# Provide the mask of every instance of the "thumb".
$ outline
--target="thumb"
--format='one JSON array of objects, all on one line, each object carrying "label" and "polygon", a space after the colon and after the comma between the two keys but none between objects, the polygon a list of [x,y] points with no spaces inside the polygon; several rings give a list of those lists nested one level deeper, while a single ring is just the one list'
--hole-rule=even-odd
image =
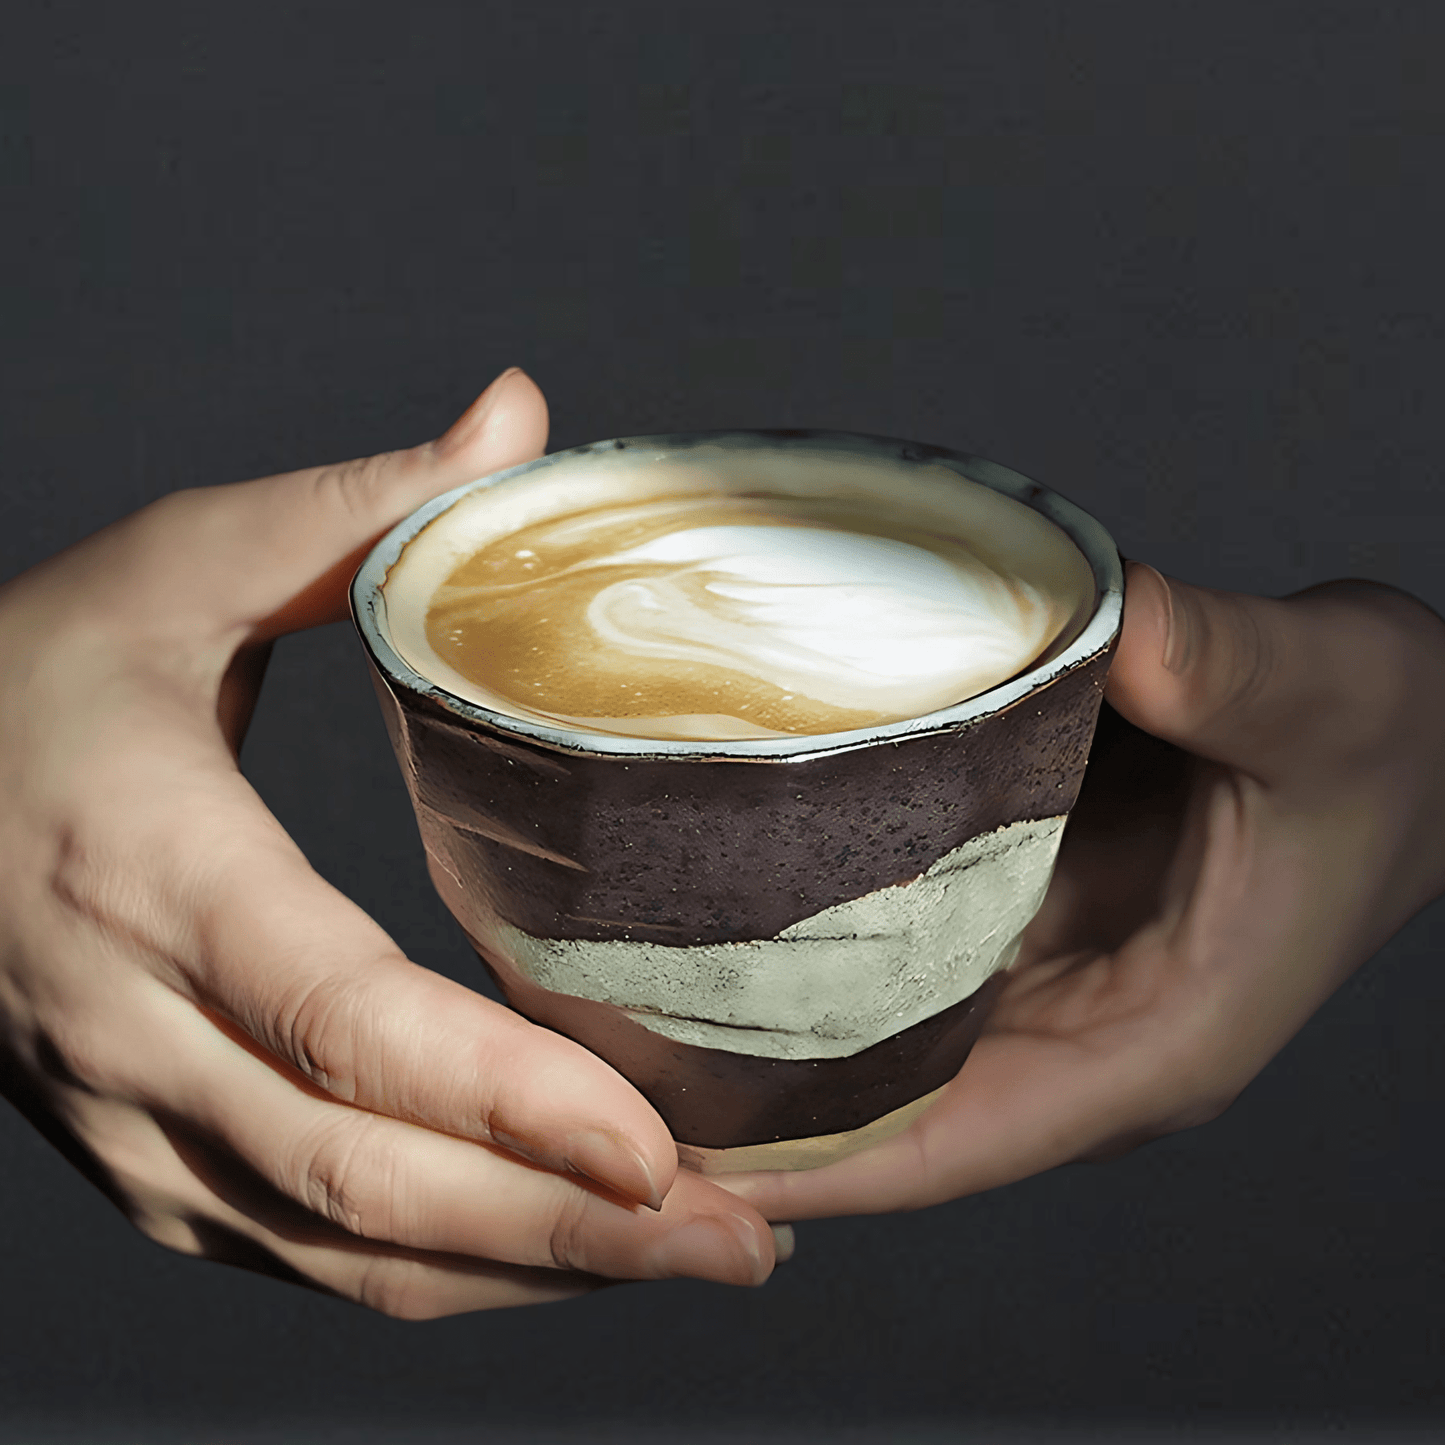
[{"label": "thumb", "polygon": [[282,634],[346,617],[348,583],[365,555],[384,532],[429,499],[465,483],[541,456],[547,440],[549,414],[540,389],[517,367],[502,373],[442,437],[411,448],[236,484],[200,488],[171,494],[90,541],[105,554],[84,559],[93,579],[108,559],[116,576],[118,606],[144,628],[159,618],[181,618],[186,629],[241,644],[262,644]]},{"label": "thumb", "polygon": [[[428,500],[465,483],[542,456],[550,429],[547,406],[541,390],[519,367],[512,367],[500,374],[440,438],[409,449],[242,485],[254,488],[255,523],[264,545],[282,549],[288,565],[274,576],[253,605],[268,614],[257,622],[257,641],[347,616],[347,586],[362,560],[383,533]],[[281,599],[288,585],[300,588]]]},{"label": "thumb", "polygon": [[1332,679],[1318,617],[1299,603],[1201,588],[1167,578],[1146,564],[1129,562],[1126,575],[1126,606],[1120,642],[1106,688],[1106,699],[1129,722],[1192,753],[1241,770],[1266,783],[1278,781],[1294,761],[1310,725],[1331,702],[1329,691]]}]

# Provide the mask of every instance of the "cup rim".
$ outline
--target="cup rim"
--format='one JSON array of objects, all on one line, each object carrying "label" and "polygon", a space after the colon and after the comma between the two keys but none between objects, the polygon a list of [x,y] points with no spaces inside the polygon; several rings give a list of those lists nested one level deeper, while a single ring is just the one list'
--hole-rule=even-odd
[{"label": "cup rim", "polygon": [[[397,523],[373,546],[354,575],[349,591],[352,618],[369,655],[389,683],[427,698],[467,723],[484,725],[491,731],[567,753],[643,759],[800,760],[965,728],[1008,707],[1105,650],[1116,638],[1122,621],[1123,569],[1115,544],[1102,525],[1067,498],[1005,466],[974,454],[901,439],[827,430],[732,428],[618,438],[576,446],[470,481],[428,501]],[[1087,559],[1093,573],[1096,591],[1095,607],[1081,632],[1058,655],[962,702],[913,718],[844,732],[761,739],[717,740],[662,740],[596,733],[514,717],[460,697],[414,671],[391,646],[382,586],[405,546],[428,524],[470,493],[514,480],[580,455],[633,448],[669,451],[729,443],[743,447],[852,452],[874,459],[938,464],[1030,507],[1058,525]]]}]

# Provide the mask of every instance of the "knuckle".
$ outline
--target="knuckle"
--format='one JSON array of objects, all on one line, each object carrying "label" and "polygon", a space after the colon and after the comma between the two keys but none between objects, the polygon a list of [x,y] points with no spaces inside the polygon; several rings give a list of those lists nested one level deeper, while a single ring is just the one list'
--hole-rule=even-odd
[{"label": "knuckle", "polygon": [[177,974],[176,961],[194,940],[194,921],[189,911],[201,889],[200,870],[189,831],[161,819],[128,815],[122,830],[111,820],[69,816],[58,826],[40,866],[48,902],[91,955],[131,963],[140,961],[148,972],[163,977]]},{"label": "knuckle", "polygon": [[117,872],[114,850],[99,839],[92,828],[67,820],[57,828],[47,859],[49,892],[54,900],[68,913],[94,924],[115,928],[128,920],[117,915],[112,896]]},{"label": "knuckle", "polygon": [[139,1233],[162,1247],[185,1256],[211,1257],[204,1226],[215,1204],[215,1196],[176,1151],[175,1143],[148,1111],[109,1099],[78,1100],[63,1120],[80,1158],[71,1157]]},{"label": "knuckle", "polygon": [[90,1026],[79,1016],[53,1022],[37,1028],[30,1042],[29,1050],[36,1075],[45,1081],[48,1086],[74,1089],[90,1095],[114,1094],[120,1092],[122,1083],[107,1033],[104,1029]]},{"label": "knuckle", "polygon": [[323,467],[315,475],[315,488],[322,502],[338,504],[357,521],[367,524],[372,519],[381,485],[393,467],[396,452],[385,452]]},{"label": "knuckle", "polygon": [[1201,639],[1208,665],[1192,670],[1188,688],[1195,711],[1215,718],[1248,715],[1267,695],[1277,664],[1275,638],[1246,600],[1229,593],[1215,593],[1209,611],[1196,610],[1193,623],[1206,634]]},{"label": "knuckle", "polygon": [[380,1122],[373,1116],[359,1113],[329,1123],[320,1136],[310,1139],[302,1148],[293,1175],[298,1181],[296,1195],[310,1210],[357,1237],[389,1241],[404,1211],[399,1197],[400,1173],[395,1152],[381,1136]]},{"label": "knuckle", "polygon": [[356,1101],[358,1044],[356,1027],[359,986],[356,980],[342,976],[330,975],[308,981],[294,996],[283,1001],[277,1012],[276,1043],[283,1055],[317,1086],[347,1103]]},{"label": "knuckle", "polygon": [[429,1269],[418,1261],[382,1255],[369,1261],[355,1288],[354,1299],[365,1308],[399,1321],[420,1322],[439,1318],[454,1311],[441,1299]]},{"label": "knuckle", "polygon": [[118,1026],[119,1018],[134,1026],[136,997],[129,987],[107,987],[88,997],[57,979],[58,989],[49,999],[31,1000],[32,1014],[5,1031],[3,1050],[22,1069],[29,1083],[54,1107],[89,1106],[106,1101],[132,1100],[145,1093],[156,1072],[156,1062],[146,1049],[137,1049],[132,1027]]},{"label": "knuckle", "polygon": [[552,1266],[560,1270],[586,1270],[590,1269],[587,1231],[590,1197],[585,1191],[578,1189],[566,1193],[558,1206],[548,1240]]}]

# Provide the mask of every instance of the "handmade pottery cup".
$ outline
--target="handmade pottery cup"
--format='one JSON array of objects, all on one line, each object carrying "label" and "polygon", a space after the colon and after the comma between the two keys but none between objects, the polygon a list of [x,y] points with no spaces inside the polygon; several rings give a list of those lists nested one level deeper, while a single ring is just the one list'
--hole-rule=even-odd
[{"label": "handmade pottery cup", "polygon": [[[1062,497],[993,462],[935,447],[850,434],[796,431],[703,433],[626,439],[563,451],[463,486],[426,504],[377,543],[352,582],[352,606],[437,889],[516,1010],[584,1045],[618,1070],[651,1102],[676,1138],[682,1163],[705,1171],[820,1166],[907,1127],[961,1069],[1048,885],[1065,822],[1079,791],[1122,615],[1123,574],[1115,546],[1100,525]],[[904,501],[910,474],[957,487],[960,476],[1024,504],[1059,527],[1093,571],[1093,600],[1080,625],[1020,675],[940,712],[853,732],[728,741],[666,741],[593,733],[511,716],[460,696],[414,670],[397,649],[386,589],[390,571],[433,521],[481,489],[524,489],[618,452],[706,467],[709,458],[745,449],[865,461],[898,475]]]}]

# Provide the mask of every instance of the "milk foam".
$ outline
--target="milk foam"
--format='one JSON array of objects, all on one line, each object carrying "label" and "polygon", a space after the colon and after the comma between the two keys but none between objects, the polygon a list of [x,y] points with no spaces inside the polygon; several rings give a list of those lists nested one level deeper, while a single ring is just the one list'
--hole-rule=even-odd
[{"label": "milk foam", "polygon": [[850,454],[710,445],[669,452],[576,455],[467,495],[409,541],[383,586],[392,645],[416,671],[459,696],[501,712],[583,730],[648,738],[743,738],[846,731],[919,716],[962,701],[1018,674],[1072,640],[1092,612],[1095,585],[1089,563],[1061,530],[1034,510],[941,466],[862,459]]},{"label": "milk foam", "polygon": [[1025,583],[1011,586],[974,556],[950,562],[922,547],[887,537],[805,527],[723,525],[674,531],[598,562],[602,565],[669,564],[669,569],[610,583],[596,593],[585,614],[598,643],[635,655],[730,668],[830,706],[908,717],[944,707],[1022,669],[1047,643],[1051,613],[1047,599]]}]

